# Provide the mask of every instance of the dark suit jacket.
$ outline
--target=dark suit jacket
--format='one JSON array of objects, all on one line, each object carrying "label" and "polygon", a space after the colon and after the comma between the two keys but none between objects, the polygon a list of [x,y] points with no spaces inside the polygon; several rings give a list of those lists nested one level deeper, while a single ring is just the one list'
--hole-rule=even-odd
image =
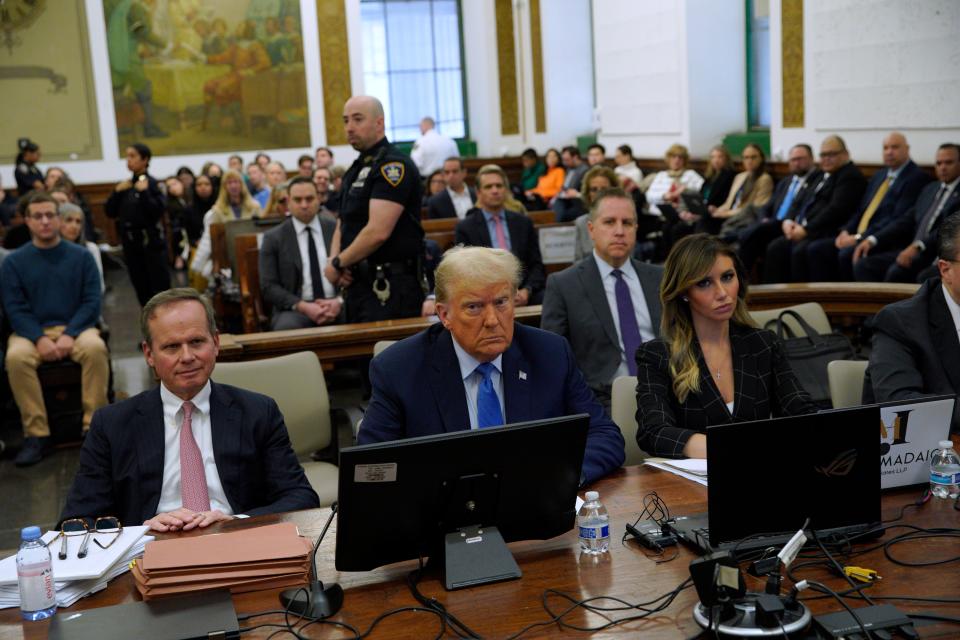
[{"label": "dark suit jacket", "polygon": [[[954,394],[960,391],[960,340],[945,299],[940,278],[932,278],[924,283],[912,298],[885,306],[871,322],[874,334],[867,374],[876,401],[909,400],[927,395]],[[960,430],[960,403],[956,403],[951,428],[952,432]]]},{"label": "dark suit jacket", "polygon": [[[263,299],[272,306],[274,313],[288,309],[301,299],[301,292],[303,285],[303,265],[292,217],[272,228],[264,234],[259,256],[260,285]],[[336,227],[335,223],[322,216],[318,216],[325,246],[329,256],[330,244]],[[325,265],[320,264],[321,274]]]},{"label": "dark suit jacket", "polygon": [[[445,218],[457,218],[456,211],[451,197],[448,190],[445,189],[430,197],[427,202],[428,216],[429,219]],[[466,186],[472,201],[476,203],[476,193],[473,187]]]},{"label": "dark suit jacket", "polygon": [[[114,515],[125,525],[139,525],[156,515],[161,493],[164,461],[164,427],[162,402],[159,387],[118,403],[101,408],[95,413],[80,455],[79,467],[60,519]],[[291,447],[283,418],[275,402],[267,396],[211,382],[211,426],[214,456],[223,488],[233,512],[252,516],[318,507],[319,501]]]},{"label": "dark suit jacket", "polygon": [[[520,287],[530,290],[530,302],[535,305],[541,297],[546,278],[540,252],[538,236],[531,219],[521,214],[505,210],[505,219],[510,237],[511,251],[522,263],[524,271]],[[482,211],[478,208],[474,208],[455,227],[455,243],[471,246],[493,247],[493,243]]]},{"label": "dark suit jacket", "polygon": [[[393,345],[371,361],[370,369],[372,396],[358,435],[358,443],[363,444],[470,429],[470,424],[465,392],[451,334],[439,323],[428,329]],[[505,418],[507,424],[584,413],[591,415],[581,476],[588,483],[618,468],[624,461],[624,443],[619,429],[606,414],[587,387],[566,341],[551,333],[515,323],[513,342],[503,354],[502,365],[503,370]]]},{"label": "dark suit jacket", "polygon": [[[600,272],[593,253],[563,271],[551,275],[548,279],[542,307],[541,328],[566,337],[571,346],[578,365],[594,393],[601,398],[609,398],[612,379],[620,365],[622,352],[611,308],[605,294]],[[632,264],[638,275],[651,319],[654,335],[658,336],[660,332],[661,303],[659,297],[659,287],[663,271],[662,267],[646,264],[634,259]],[[627,358],[635,358],[635,354],[628,354]]]},{"label": "dark suit jacket", "polygon": [[[922,188],[931,180],[930,176],[919,168],[911,159],[901,170],[893,184],[885,194],[869,223],[865,236],[876,234],[900,218],[908,216],[908,212],[913,206]],[[887,170],[876,172],[868,184],[858,208],[849,219],[846,229],[850,234],[855,234],[863,214],[887,176]]]},{"label": "dark suit jacket", "polygon": [[673,380],[669,368],[669,346],[662,338],[647,342],[637,352],[638,374],[637,399],[638,446],[653,456],[683,457],[683,448],[693,433],[706,433],[706,428],[712,425],[814,413],[816,409],[807,392],[801,387],[788,362],[781,341],[770,331],[730,323],[730,331],[734,376],[734,410],[731,416],[706,364],[698,341],[694,342],[700,373],[700,393],[690,393],[684,403],[680,403],[673,391]]},{"label": "dark suit jacket", "polygon": [[866,180],[858,168],[851,161],[829,176],[823,175],[808,188],[804,190],[804,199],[800,205],[791,207],[791,216],[795,219],[803,218],[803,224],[807,232],[808,239],[812,240],[836,235],[853,210],[855,211],[866,187]]},{"label": "dark suit jacket", "polygon": [[[925,185],[911,209],[893,221],[875,234],[877,241],[874,251],[887,251],[905,248],[912,242],[925,215],[933,204],[942,183],[937,179]],[[960,187],[954,189],[941,209],[940,214],[931,230],[922,240],[926,247],[925,253],[930,252],[927,264],[936,256],[937,235],[940,223],[950,215],[960,210]]]}]

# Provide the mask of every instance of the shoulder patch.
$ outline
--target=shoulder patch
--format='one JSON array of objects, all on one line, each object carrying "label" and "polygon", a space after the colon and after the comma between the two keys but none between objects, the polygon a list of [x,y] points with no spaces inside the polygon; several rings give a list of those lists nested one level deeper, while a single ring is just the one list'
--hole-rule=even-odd
[{"label": "shoulder patch", "polygon": [[398,161],[394,161],[386,163],[381,167],[380,171],[385,180],[393,187],[397,187],[403,179],[405,174],[405,167],[403,163]]}]

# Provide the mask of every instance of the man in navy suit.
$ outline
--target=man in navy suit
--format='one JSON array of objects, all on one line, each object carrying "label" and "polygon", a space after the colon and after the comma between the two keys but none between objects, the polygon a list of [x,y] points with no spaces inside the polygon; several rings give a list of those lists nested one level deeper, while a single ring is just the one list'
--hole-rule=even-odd
[{"label": "man in navy suit", "polygon": [[156,295],[142,308],[141,325],[145,358],[161,381],[160,387],[96,411],[80,456],[79,467],[60,518],[115,516],[125,525],[145,524],[157,532],[188,530],[231,518],[319,507],[319,499],[309,483],[291,447],[283,418],[275,402],[266,396],[209,381],[220,345],[211,304],[192,289],[174,289]]},{"label": "man in navy suit", "polygon": [[858,243],[867,238],[874,237],[884,229],[906,215],[913,206],[921,190],[931,178],[910,159],[908,140],[901,134],[893,131],[883,139],[883,160],[886,170],[877,172],[870,181],[857,209],[837,235],[812,241],[807,250],[807,273],[810,281],[850,281],[854,280],[852,259]]},{"label": "man in navy suit", "polygon": [[429,219],[446,218],[456,218],[463,219],[469,211],[473,208],[477,198],[475,190],[464,182],[468,174],[461,158],[452,157],[445,160],[443,164],[443,176],[446,183],[446,188],[429,198],[427,205]]},{"label": "man in navy suit", "polygon": [[498,248],[508,250],[519,259],[523,267],[523,276],[517,292],[516,305],[541,304],[546,278],[539,247],[538,235],[531,219],[522,214],[505,209],[504,204],[510,189],[506,173],[497,165],[490,164],[482,167],[477,174],[477,207],[469,212],[464,220],[459,221],[455,229],[455,242],[462,245]]},{"label": "man in navy suit", "polygon": [[567,342],[559,335],[514,323],[514,299],[519,283],[520,262],[505,250],[476,247],[457,247],[446,253],[436,272],[437,312],[441,322],[384,350],[370,365],[372,396],[357,439],[362,444],[585,413],[591,416],[581,475],[581,483],[590,483],[619,467],[624,462],[624,442],[618,427],[610,420],[587,386]]},{"label": "man in navy suit", "polygon": [[941,223],[954,213],[960,211],[960,145],[946,142],[938,148],[935,160],[936,180],[927,184],[920,193],[913,208],[872,236],[861,241],[853,255],[854,273],[857,281],[916,282],[920,272],[936,262],[937,233]]}]

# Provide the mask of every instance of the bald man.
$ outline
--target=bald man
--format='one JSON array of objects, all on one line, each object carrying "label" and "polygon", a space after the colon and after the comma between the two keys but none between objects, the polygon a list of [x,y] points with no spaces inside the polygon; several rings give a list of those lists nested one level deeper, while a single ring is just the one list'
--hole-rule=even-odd
[{"label": "bald man", "polygon": [[421,259],[424,254],[423,230],[420,224],[422,185],[417,167],[408,156],[396,150],[385,137],[383,106],[378,99],[370,96],[353,96],[344,105],[343,120],[348,141],[360,155],[344,176],[340,191],[339,218],[330,249],[330,258],[325,269],[325,277],[344,291],[346,321],[350,323],[419,316],[424,296],[425,282],[422,274]]},{"label": "bald man", "polygon": [[884,137],[882,156],[886,170],[877,171],[869,183],[857,209],[853,212],[844,228],[833,238],[828,237],[811,242],[807,250],[807,275],[811,281],[854,281],[853,269],[855,252],[860,242],[876,243],[876,235],[909,212],[921,191],[931,178],[910,159],[910,148],[905,136],[898,132],[893,132]]}]

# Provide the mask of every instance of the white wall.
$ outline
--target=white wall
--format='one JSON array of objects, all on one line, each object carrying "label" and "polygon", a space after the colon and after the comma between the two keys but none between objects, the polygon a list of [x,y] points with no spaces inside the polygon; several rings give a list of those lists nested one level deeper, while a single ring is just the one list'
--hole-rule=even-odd
[{"label": "white wall", "polygon": [[938,144],[960,141],[960,4],[954,0],[925,0],[921,2],[902,2],[898,0],[806,0],[804,7],[805,127],[784,129],[782,125],[781,1],[775,0],[770,5],[772,111],[771,146],[775,156],[784,157],[792,145],[803,141],[817,147],[826,134],[837,133],[844,138],[855,161],[877,163],[881,161],[881,141],[886,132],[896,129],[907,135],[915,161],[932,164]]},{"label": "white wall", "polygon": [[601,129],[599,138],[608,147],[629,143],[638,157],[660,157],[669,145],[678,142],[687,145],[694,156],[702,156],[727,133],[742,130],[746,121],[745,81],[744,8],[742,3],[693,0],[662,2],[655,0],[604,0],[593,4],[597,104]]}]

